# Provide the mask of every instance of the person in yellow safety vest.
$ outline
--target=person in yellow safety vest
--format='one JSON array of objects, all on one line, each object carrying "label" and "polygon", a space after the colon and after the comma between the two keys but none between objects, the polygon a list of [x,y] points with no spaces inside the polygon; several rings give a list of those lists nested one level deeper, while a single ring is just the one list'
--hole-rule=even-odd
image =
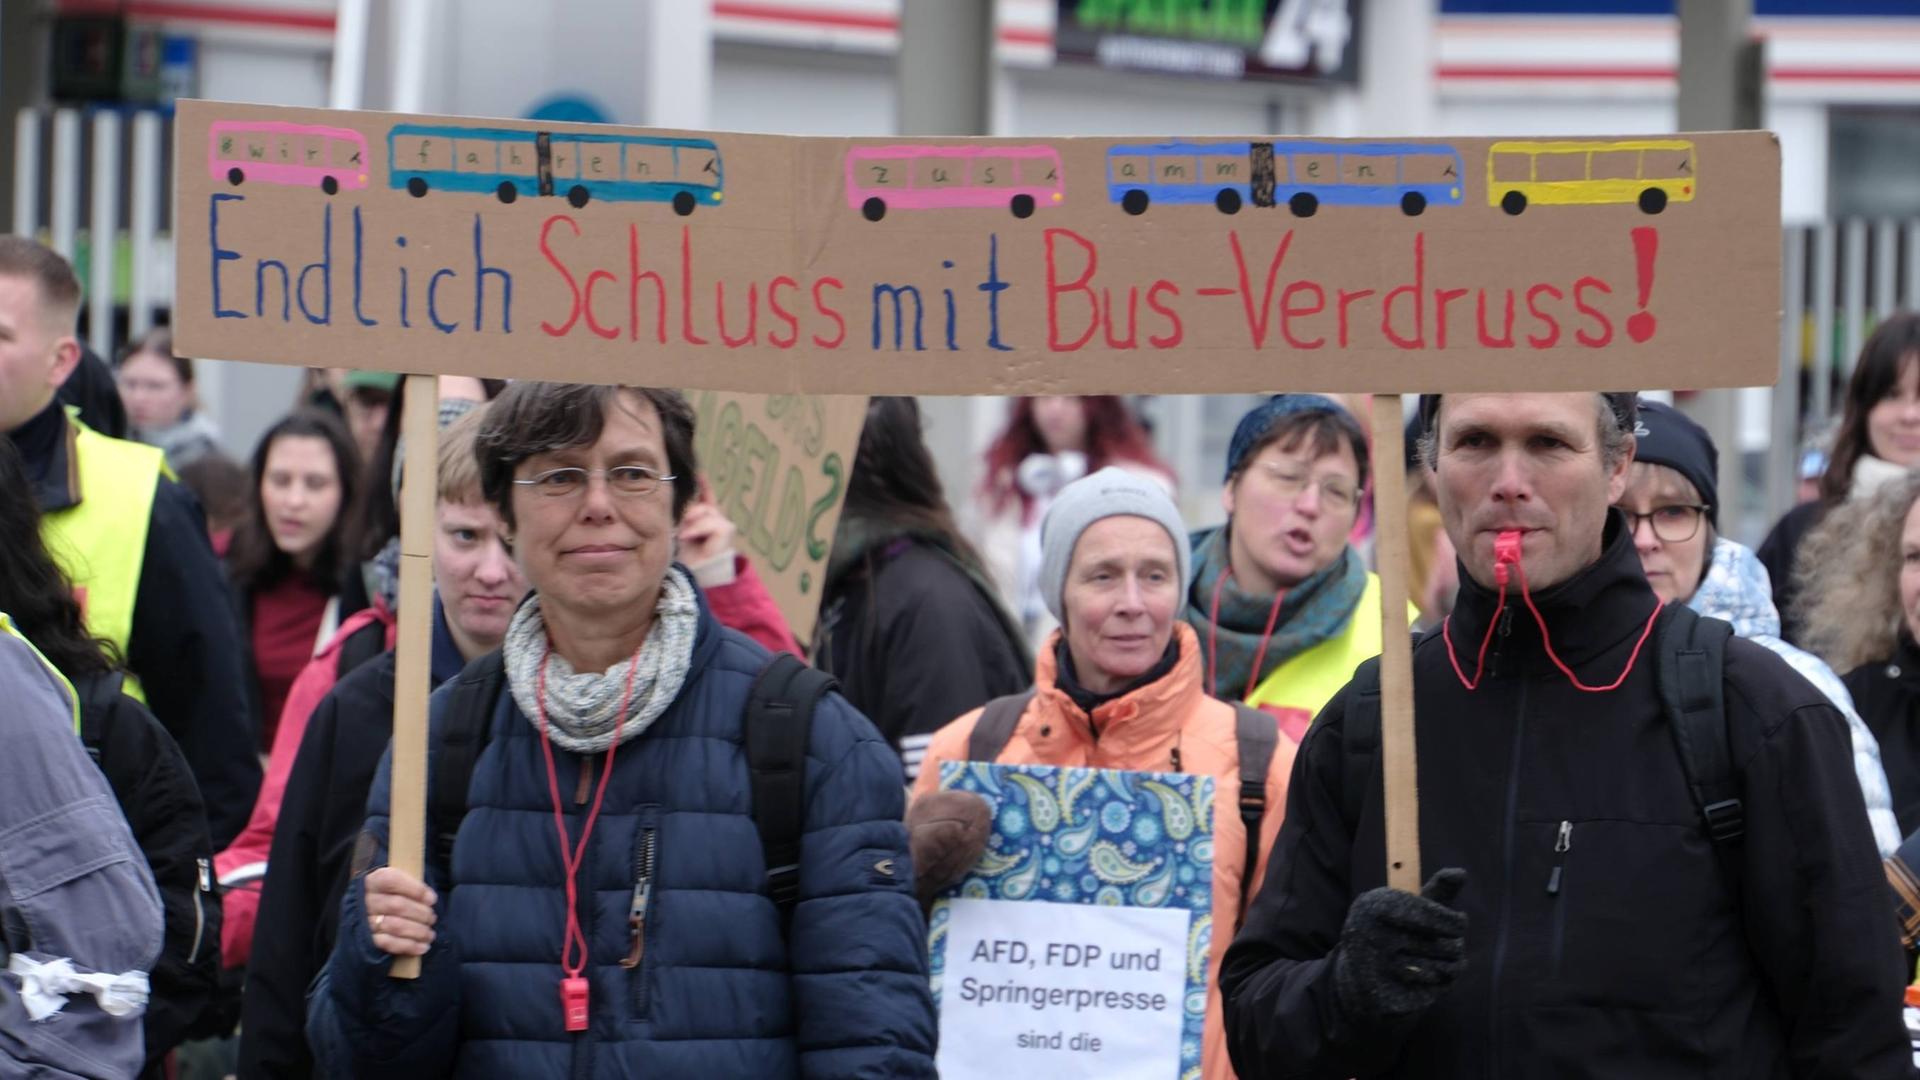
[{"label": "person in yellow safety vest", "polygon": [[223,575],[208,542],[202,512],[190,492],[170,478],[158,449],[99,435],[57,403],[55,393],[80,361],[81,350],[74,336],[81,290],[67,260],[27,237],[0,235],[0,428],[20,452],[43,514],[42,535],[80,600],[90,632],[116,648],[137,681],[138,693],[184,751],[204,797],[215,847],[228,843],[244,824],[262,778],[244,694],[242,654]]},{"label": "person in yellow safety vest", "polygon": [[1199,636],[1209,693],[1224,700],[1240,700],[1275,714],[1284,732],[1297,742],[1316,713],[1350,679],[1357,664],[1381,651],[1380,584],[1348,541],[1369,476],[1368,440],[1354,417],[1335,400],[1315,394],[1279,394],[1249,412],[1237,425],[1227,455],[1222,503],[1229,517],[1226,525],[1193,533],[1194,572],[1186,593],[1185,618]]}]

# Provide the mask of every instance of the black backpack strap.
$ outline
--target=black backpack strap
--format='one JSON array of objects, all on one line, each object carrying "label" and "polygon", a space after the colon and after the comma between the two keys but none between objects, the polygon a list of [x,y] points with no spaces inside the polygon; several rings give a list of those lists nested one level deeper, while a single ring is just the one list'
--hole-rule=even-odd
[{"label": "black backpack strap", "polygon": [[1724,671],[1727,640],[1732,636],[1732,626],[1720,620],[1702,617],[1683,605],[1675,605],[1665,614],[1655,658],[1656,683],[1664,712],[1671,726],[1682,769],[1712,845],[1722,855],[1744,835],[1744,809],[1728,736],[1724,694]]},{"label": "black backpack strap", "polygon": [[1342,788],[1343,810],[1348,830],[1357,828],[1364,804],[1364,796],[1372,780],[1373,766],[1380,753],[1382,725],[1381,693],[1378,656],[1363,662],[1356,670],[1349,687],[1343,718],[1343,763]]},{"label": "black backpack strap", "polygon": [[995,698],[987,703],[969,735],[967,760],[978,762],[994,762],[1011,737],[1020,717],[1037,692],[1030,689],[1021,693]]},{"label": "black backpack strap", "polygon": [[752,815],[761,838],[767,871],[768,891],[786,924],[798,899],[800,849],[805,817],[805,768],[812,716],[818,700],[838,686],[831,676],[784,652],[774,655],[754,682],[744,714],[744,739],[750,773]]},{"label": "black backpack strap", "polygon": [[448,873],[446,888],[452,888],[451,861],[457,832],[467,810],[467,799],[474,767],[487,742],[493,710],[505,683],[503,655],[496,650],[472,662],[453,682],[438,749],[430,775],[428,798],[428,821],[440,866]]},{"label": "black backpack strap", "polygon": [[386,651],[386,627],[377,619],[355,630],[343,641],[336,657],[336,679],[343,678],[352,671],[377,657]]},{"label": "black backpack strap", "polygon": [[101,747],[105,734],[102,721],[112,712],[123,690],[125,673],[117,670],[87,678],[76,690],[79,697],[80,728],[78,734],[87,753],[97,766],[100,762]]},{"label": "black backpack strap", "polygon": [[1246,835],[1241,892],[1235,927],[1236,934],[1244,918],[1249,903],[1260,850],[1261,829],[1266,807],[1266,782],[1279,736],[1277,721],[1271,714],[1241,702],[1233,702],[1236,718],[1236,739],[1239,758],[1239,808]]}]

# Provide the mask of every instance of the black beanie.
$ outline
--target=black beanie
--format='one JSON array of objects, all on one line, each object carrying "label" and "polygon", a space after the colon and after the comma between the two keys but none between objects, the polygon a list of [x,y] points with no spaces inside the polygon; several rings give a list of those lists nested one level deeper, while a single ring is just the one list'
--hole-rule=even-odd
[{"label": "black beanie", "polygon": [[1708,433],[1691,419],[1673,407],[1658,402],[1642,401],[1634,433],[1636,437],[1635,461],[1671,468],[1690,481],[1707,507],[1708,517],[1717,530],[1717,451]]}]

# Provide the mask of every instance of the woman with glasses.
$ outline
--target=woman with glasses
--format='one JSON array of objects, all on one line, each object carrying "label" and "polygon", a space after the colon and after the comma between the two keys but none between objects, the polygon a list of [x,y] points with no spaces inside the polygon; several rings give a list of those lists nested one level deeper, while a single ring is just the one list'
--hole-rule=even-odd
[{"label": "woman with glasses", "polygon": [[[514,382],[489,408],[476,445],[482,494],[497,510],[532,593],[511,615],[500,651],[477,661],[431,700],[428,771],[470,765],[459,824],[436,818],[430,837],[452,830],[451,845],[428,844],[424,880],[385,864],[390,763],[375,777],[330,960],[308,997],[316,1075],[515,1076],[932,1077],[934,1027],[923,923],[912,888],[898,759],[872,726],[833,691],[817,699],[807,731],[795,903],[786,919],[768,887],[769,860],[754,813],[744,711],[770,656],[747,636],[721,626],[675,550],[675,527],[696,495],[693,410],[677,390]],[[423,957],[418,980],[387,978],[394,956]]]},{"label": "woman with glasses", "polygon": [[1728,621],[1737,635],[1773,651],[1824,694],[1847,719],[1852,735],[1855,769],[1882,856],[1893,853],[1905,831],[1896,822],[1878,740],[1855,709],[1850,691],[1823,660],[1784,641],[1780,636],[1780,620],[1772,600],[1768,573],[1751,549],[1717,534],[1717,451],[1705,430],[1669,405],[1643,400],[1639,405],[1635,452],[1625,491],[1614,506],[1625,513],[1647,580],[1662,601],[1683,603],[1703,615]]},{"label": "woman with glasses", "polygon": [[1185,594],[1184,619],[1197,632],[1209,693],[1226,701],[1240,700],[1275,714],[1283,731],[1297,741],[1320,708],[1350,679],[1357,664],[1381,651],[1380,584],[1348,541],[1369,476],[1367,438],[1354,417],[1334,400],[1315,394],[1280,394],[1252,410],[1238,424],[1229,445],[1222,502],[1229,518],[1224,526],[1193,533],[1194,568]]}]

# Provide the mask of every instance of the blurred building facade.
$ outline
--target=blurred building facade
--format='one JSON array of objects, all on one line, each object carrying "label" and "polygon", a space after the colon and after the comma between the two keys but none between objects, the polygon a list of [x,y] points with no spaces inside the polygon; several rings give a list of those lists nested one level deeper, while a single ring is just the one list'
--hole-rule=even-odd
[{"label": "blurred building facade", "polygon": [[[0,103],[16,121],[0,126],[14,168],[0,171],[14,220],[90,255],[96,140],[68,133],[69,156],[48,106],[79,102],[93,117],[134,107],[164,112],[171,96],[790,133],[877,136],[895,133],[900,0],[232,0],[216,3],[121,0],[11,1],[0,6]],[[1673,0],[997,0],[992,135],[1289,133],[1335,136],[1648,134],[1674,130],[1678,34]],[[1920,216],[1920,8],[1910,0],[1756,0],[1754,31],[1766,45],[1765,117],[1783,147],[1783,218],[1790,223]],[[1249,398],[1165,398],[1143,403],[1165,455],[1198,486],[1182,499],[1197,521],[1219,516],[1211,484],[1233,421]],[[1001,401],[932,401],[932,439],[952,490],[973,487],[977,454],[1005,416]],[[218,364],[202,390],[239,453],[262,424],[241,402],[292,400],[292,371]],[[142,297],[115,296],[113,339],[164,313],[172,260],[162,205],[154,245],[114,245],[115,260],[144,265]],[[1889,265],[1888,295],[1913,296],[1920,259],[1903,229],[1872,266]],[[111,182],[133,186],[141,169],[167,169],[165,140],[153,165],[132,146],[118,157]],[[1743,444],[1767,442],[1765,391],[1748,395]],[[120,197],[113,216],[124,236],[138,198]],[[129,299],[155,305],[144,318],[128,317]]]}]

